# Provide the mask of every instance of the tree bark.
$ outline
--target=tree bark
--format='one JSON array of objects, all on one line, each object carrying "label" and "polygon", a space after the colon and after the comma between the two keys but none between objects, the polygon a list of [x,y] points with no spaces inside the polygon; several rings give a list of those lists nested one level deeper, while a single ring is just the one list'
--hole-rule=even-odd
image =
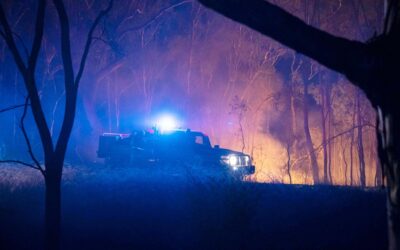
[{"label": "tree bark", "polygon": [[303,105],[304,125],[304,130],[306,141],[307,148],[310,159],[313,179],[314,184],[318,184],[320,183],[319,176],[319,172],[318,165],[315,153],[311,136],[309,127],[308,110],[308,105],[307,101],[308,93],[308,83],[304,81],[304,85],[303,90],[304,90],[303,101]]},{"label": "tree bark", "polygon": [[62,162],[61,164],[49,166],[46,166],[47,169],[54,169],[58,171],[47,171],[45,178],[45,221],[45,249],[49,250],[53,250],[60,249],[61,231],[61,171],[59,171],[62,167]]},{"label": "tree bark", "polygon": [[286,145],[287,159],[287,172],[289,179],[289,184],[292,184],[291,167],[291,154],[290,150],[291,144],[290,146],[290,141],[288,141]]},{"label": "tree bark", "polygon": [[[325,93],[325,102],[327,122],[327,130],[328,138],[332,137],[335,131],[331,131],[333,130],[333,126],[332,125],[334,121],[334,117],[332,108],[331,97],[332,87],[329,85],[330,86],[326,86]],[[335,152],[335,147],[334,149],[335,144],[328,141],[328,151],[327,160],[328,158],[327,167],[328,180],[331,185],[333,183],[332,176],[332,170],[333,152]]]},{"label": "tree bark", "polygon": [[328,172],[328,152],[326,126],[326,119],[325,112],[326,108],[325,104],[326,104],[325,98],[326,98],[325,94],[325,90],[323,84],[320,83],[321,106],[321,112],[320,110],[321,118],[322,137],[323,153],[323,170],[324,172],[323,181],[326,185],[327,184],[329,183]]},{"label": "tree bark", "polygon": [[346,157],[345,149],[345,145],[343,145],[343,137],[341,137],[341,143],[340,141],[342,152],[341,151],[343,159],[344,167],[344,185],[347,185],[348,181],[347,183],[348,177],[347,173],[348,171],[348,165]]},{"label": "tree bark", "polygon": [[[355,130],[356,129],[352,129],[350,141],[350,185],[352,186],[354,183],[354,175],[353,177],[354,171],[354,160],[353,156],[355,139]],[[353,128],[357,127],[356,126],[356,120],[357,108],[356,101],[353,106],[352,122]],[[357,97],[358,92],[355,88],[354,97],[355,100]]]},{"label": "tree bark", "polygon": [[363,139],[362,122],[360,100],[360,93],[358,93],[357,96],[357,132],[358,136],[357,141],[357,146],[359,162],[359,173],[360,183],[361,187],[365,187],[366,185],[365,160],[364,154]]},{"label": "tree bark", "polygon": [[[384,188],[385,184],[384,176],[383,172],[384,172],[382,164],[379,160],[376,159],[376,163],[375,180],[375,184],[377,187],[381,187]],[[374,154],[378,153],[378,158],[379,156],[379,149],[375,149],[375,150]],[[379,124],[379,118],[377,115],[377,122],[375,123]],[[379,138],[377,138],[377,143],[379,143]]]}]

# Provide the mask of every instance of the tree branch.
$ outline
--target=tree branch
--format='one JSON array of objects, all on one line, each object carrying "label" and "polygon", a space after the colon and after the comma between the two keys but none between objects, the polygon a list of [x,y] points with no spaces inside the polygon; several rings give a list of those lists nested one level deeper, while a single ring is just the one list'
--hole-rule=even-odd
[{"label": "tree branch", "polygon": [[3,30],[0,34],[4,39],[7,45],[10,49],[12,56],[13,56],[19,70],[22,74],[26,74],[26,67],[19,52],[14,39],[13,37],[13,33],[7,20],[6,17],[5,13],[1,4],[0,5],[0,23],[3,27],[4,31]]},{"label": "tree branch", "polygon": [[[0,36],[4,37],[2,38],[5,39],[6,39],[6,37],[5,33],[1,30],[0,31]],[[1,4],[0,7],[1,9]]]},{"label": "tree branch", "polygon": [[81,60],[80,65],[74,84],[76,89],[78,89],[80,80],[82,76],[86,62],[87,57],[92,43],[93,38],[93,34],[95,30],[95,29],[100,21],[111,9],[113,5],[113,0],[110,0],[108,5],[106,9],[102,10],[96,18],[90,29],[89,33],[88,34],[84,50]]},{"label": "tree branch", "polygon": [[6,112],[12,110],[20,108],[25,106],[25,104],[21,104],[19,105],[14,105],[7,108],[1,109],[0,108],[0,113]]},{"label": "tree branch", "polygon": [[31,164],[21,161],[17,160],[0,160],[0,163],[15,163],[23,165],[37,170],[41,170],[39,169],[35,166]]},{"label": "tree branch", "polygon": [[13,33],[7,20],[3,9],[0,3],[0,23],[3,27],[4,31],[4,38],[9,48],[19,70],[23,78],[31,103],[32,112],[39,131],[39,134],[41,138],[43,148],[46,153],[49,153],[53,151],[52,139],[51,138],[46,121],[41,105],[35,81],[35,70],[39,52],[40,50],[43,34],[46,0],[40,0],[39,3],[37,12],[36,21],[34,41],[32,47],[32,53],[29,57],[27,67],[25,64],[20,54],[13,37]]},{"label": "tree branch", "polygon": [[66,150],[73,125],[76,111],[76,104],[78,88],[79,84],[91,43],[94,30],[101,19],[103,17],[108,13],[112,6],[113,0],[110,0],[108,7],[99,14],[91,28],[88,35],[88,39],[86,43],[77,77],[74,79],[73,65],[71,55],[71,50],[69,28],[69,21],[64,4],[62,0],[52,0],[55,6],[58,14],[61,30],[61,50],[64,69],[64,80],[66,99],[64,115],[60,133],[56,144],[55,153],[60,161],[64,159]]},{"label": "tree branch", "polygon": [[22,38],[17,33],[13,32],[13,33],[15,36],[19,41],[21,43],[25,53],[26,57],[29,58],[29,52]]},{"label": "tree branch", "polygon": [[26,97],[23,113],[20,120],[20,127],[27,146],[28,148],[28,152],[31,158],[35,164],[37,169],[41,172],[43,176],[45,176],[45,172],[43,168],[41,166],[39,162],[35,156],[33,152],[31,144],[27,133],[24,124],[24,120],[26,116],[27,112],[27,108],[29,104],[29,97]]},{"label": "tree branch", "polygon": [[72,59],[71,52],[70,37],[69,20],[64,4],[62,0],[52,0],[55,6],[59,17],[61,34],[61,50],[62,58],[64,69],[64,80],[65,88],[67,96],[75,91],[74,90],[73,86],[74,82],[74,76]]},{"label": "tree branch", "polygon": [[31,52],[28,61],[28,70],[32,72],[33,73],[36,67],[36,65],[39,53],[41,46],[43,35],[44,26],[45,12],[46,4],[46,0],[40,0],[38,6],[35,28],[35,33],[32,46]]},{"label": "tree branch", "polygon": [[16,160],[4,160],[0,161],[0,163],[16,163],[27,166],[40,171],[43,175],[45,175],[45,171],[44,170],[35,156],[34,156],[31,144],[25,128],[24,125],[24,120],[26,116],[27,112],[27,109],[29,105],[29,97],[27,97],[25,101],[25,104],[20,105],[16,105],[0,110],[0,113],[15,109],[22,107],[24,107],[22,117],[21,115],[20,123],[20,127],[24,137],[26,144],[28,148],[28,152],[30,156],[34,163],[34,164],[35,165]]},{"label": "tree branch", "polygon": [[251,28],[261,33],[270,37],[286,46],[315,60],[329,68],[344,74],[351,80],[355,82],[359,82],[357,78],[362,75],[354,75],[354,72],[365,72],[372,66],[365,62],[366,57],[367,45],[361,42],[353,41],[343,38],[337,37],[306,24],[306,23],[282,9],[263,0],[198,0],[204,5],[214,10],[235,21],[242,23]]},{"label": "tree branch", "polygon": [[358,125],[354,126],[351,128],[347,130],[341,132],[327,139],[326,142],[321,144],[314,149],[317,151],[321,148],[322,148],[324,144],[328,144],[332,142],[334,140],[346,134],[351,132],[356,129],[361,128],[361,129],[365,127],[371,127],[375,129],[377,127],[371,124],[367,123],[366,124]]},{"label": "tree branch", "polygon": [[[358,128],[369,127],[376,129],[376,126],[369,123],[365,123],[367,124],[357,125],[356,125],[335,135],[327,139],[325,143],[321,143],[321,144],[314,148],[313,152],[316,153],[317,153],[322,149],[323,145],[329,144],[330,143],[334,140]],[[306,159],[310,156],[307,155],[306,156],[298,158],[292,162],[292,166],[298,162],[302,160]]]},{"label": "tree branch", "polygon": [[185,0],[183,1],[166,7],[160,10],[155,16],[143,23],[131,28],[125,30],[121,32],[120,36],[121,36],[128,32],[139,30],[148,26],[158,19],[160,17],[166,12],[172,9],[187,3],[193,2],[193,0]]},{"label": "tree branch", "polygon": [[[55,153],[58,161],[63,161],[64,159],[67,146],[69,139],[70,134],[72,130],[76,110],[76,106],[77,90],[74,84],[74,75],[72,58],[71,53],[71,44],[70,37],[69,20],[64,4],[62,0],[53,0],[58,16],[60,24],[61,48],[61,53],[64,70],[65,103],[64,115],[59,136],[56,143],[55,149]],[[56,171],[60,171],[60,169],[55,169]]]},{"label": "tree branch", "polygon": [[35,78],[35,72],[38,58],[41,47],[43,37],[44,25],[46,2],[46,0],[39,0],[37,12],[36,17],[35,29],[35,33],[31,51],[28,60],[27,72],[23,75],[26,88],[28,92],[29,97],[31,104],[31,108],[39,133],[41,139],[42,145],[45,155],[49,156],[54,150],[53,143],[43,110],[37,88]]}]

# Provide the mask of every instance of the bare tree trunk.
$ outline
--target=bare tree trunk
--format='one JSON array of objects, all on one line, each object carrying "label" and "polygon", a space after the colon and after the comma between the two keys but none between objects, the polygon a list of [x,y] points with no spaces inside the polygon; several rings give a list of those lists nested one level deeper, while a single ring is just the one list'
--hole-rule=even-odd
[{"label": "bare tree trunk", "polygon": [[[243,153],[246,147],[244,132],[243,125],[242,126],[243,117],[242,113],[240,113],[239,116],[239,126],[241,137],[242,146],[241,151]],[[241,112],[243,111],[239,111]]]},{"label": "bare tree trunk", "polygon": [[[383,166],[379,159],[376,162],[376,163],[375,182],[376,186],[381,187],[379,186],[384,187],[384,181]],[[377,121],[376,123],[378,127],[379,121],[379,116],[377,116]],[[378,137],[375,139],[377,139],[377,143],[379,143],[379,135],[377,135]],[[378,155],[379,156],[380,156],[379,147],[377,151]],[[379,130],[379,127],[378,128]]]},{"label": "bare tree trunk", "polygon": [[293,182],[291,174],[291,147],[295,145],[296,140],[295,136],[297,132],[296,124],[297,126],[296,118],[295,99],[293,82],[291,82],[289,88],[289,98],[288,103],[291,115],[289,119],[290,124],[291,124],[287,142],[287,168],[290,184],[294,183]]},{"label": "bare tree trunk", "polygon": [[308,86],[307,82],[303,82],[304,85],[303,90],[304,88],[303,105],[304,125],[304,130],[306,141],[307,148],[311,163],[311,168],[313,177],[313,181],[315,185],[320,183],[318,165],[315,153],[309,127],[308,114],[308,105],[307,101],[308,93]]},{"label": "bare tree trunk", "polygon": [[346,157],[345,146],[344,144],[343,146],[343,137],[341,137],[341,141],[340,144],[342,148],[342,155],[345,168],[344,171],[344,185],[347,185],[348,176],[347,175],[348,169],[348,165]]},{"label": "bare tree trunk", "polygon": [[326,123],[325,109],[326,111],[325,103],[326,105],[325,96],[325,92],[324,85],[320,83],[320,87],[321,105],[321,113],[320,111],[321,117],[322,139],[323,151],[323,168],[324,172],[323,181],[326,185],[327,184],[329,183],[328,174],[328,153],[327,144]]},{"label": "bare tree trunk", "polygon": [[[332,107],[331,106],[331,86],[327,86],[325,92],[325,104],[327,115],[328,138],[331,138],[334,133],[334,131],[332,131],[332,124],[334,120]],[[328,173],[328,180],[332,185],[332,162],[333,158],[334,146],[335,145],[333,141],[332,142],[328,141],[328,161],[327,165]]]},{"label": "bare tree trunk", "polygon": [[361,186],[364,187],[366,186],[366,182],[365,163],[364,151],[363,142],[362,119],[361,109],[360,102],[360,93],[358,93],[357,96],[357,131],[358,135],[357,144],[359,163],[360,183]]},{"label": "bare tree trunk", "polygon": [[375,180],[375,186],[378,187],[384,187],[383,177],[382,172],[382,167],[378,160],[376,163]]},{"label": "bare tree trunk", "polygon": [[294,92],[293,87],[294,89],[293,84],[291,84],[290,89],[290,97],[291,115],[292,129],[293,135],[296,135],[297,133],[297,121],[295,105],[295,101],[296,99],[293,92]]},{"label": "bare tree trunk", "polygon": [[[354,171],[354,164],[353,151],[355,139],[355,133],[354,129],[353,129],[351,133],[350,150],[350,185],[352,186],[354,183],[354,179],[353,175]],[[357,127],[356,126],[357,105],[355,101],[353,112],[353,115],[352,120],[353,128]],[[356,89],[354,93],[355,100],[356,99],[357,91]]]},{"label": "bare tree trunk", "polygon": [[290,141],[289,139],[286,145],[287,159],[287,172],[289,179],[289,183],[292,184],[291,167],[291,160],[290,145]]},{"label": "bare tree trunk", "polygon": [[55,169],[47,172],[45,178],[45,185],[46,189],[45,194],[45,249],[49,250],[60,249],[61,231],[61,174],[62,162],[50,166],[46,166],[47,169]]}]

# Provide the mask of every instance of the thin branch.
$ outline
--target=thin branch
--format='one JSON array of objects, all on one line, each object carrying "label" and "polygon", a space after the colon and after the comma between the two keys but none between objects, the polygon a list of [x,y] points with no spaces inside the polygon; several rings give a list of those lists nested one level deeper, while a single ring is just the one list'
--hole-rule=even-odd
[{"label": "thin branch", "polygon": [[29,52],[23,40],[20,35],[16,34],[18,33],[13,32],[13,33],[15,36],[19,41],[21,43],[24,50],[25,54],[27,57],[28,59],[29,57]]},{"label": "thin branch", "polygon": [[0,164],[3,163],[15,163],[19,164],[32,168],[36,170],[41,170],[39,169],[35,166],[29,163],[23,162],[24,161],[14,160],[0,160]]},{"label": "thin branch", "polygon": [[142,29],[148,26],[154,22],[159,18],[166,12],[170,10],[180,6],[184,4],[193,2],[193,0],[187,0],[180,2],[164,8],[159,11],[155,16],[143,23],[131,28],[125,30],[121,32],[121,36],[128,32],[135,31]]},{"label": "thin branch", "polygon": [[22,58],[19,52],[12,34],[14,34],[13,33],[7,20],[6,17],[5,13],[1,4],[0,5],[0,23],[3,27],[4,31],[1,32],[1,36],[3,37],[7,44],[15,61],[20,72],[24,74],[26,71],[26,66],[22,59]]},{"label": "thin branch", "polygon": [[61,47],[62,59],[64,67],[64,79],[65,93],[66,95],[64,116],[59,135],[56,143],[55,152],[62,160],[65,155],[66,150],[73,125],[76,111],[76,102],[79,83],[83,70],[92,39],[92,35],[99,21],[111,8],[113,0],[110,0],[108,8],[100,13],[88,34],[88,40],[86,43],[80,67],[76,79],[73,70],[73,64],[71,54],[71,44],[69,28],[69,21],[64,4],[62,0],[53,0],[59,18],[61,35]]},{"label": "thin branch", "polygon": [[[331,143],[334,140],[358,128],[369,127],[376,128],[376,126],[369,123],[365,123],[367,124],[357,125],[352,127],[333,136],[329,138],[323,143],[314,148],[313,152],[316,153],[317,153],[322,149],[323,145]],[[298,158],[292,162],[292,166],[297,163],[297,162],[305,159],[309,157],[307,154],[306,156]]]},{"label": "thin branch", "polygon": [[65,91],[63,91],[63,92],[56,101],[53,108],[52,115],[52,120],[50,128],[51,135],[53,135],[54,126],[55,118],[55,114],[57,110],[59,104],[61,100],[65,95]]},{"label": "thin branch", "polygon": [[12,110],[20,108],[25,106],[25,104],[21,104],[19,105],[15,105],[2,109],[0,109],[0,113],[6,112]]},{"label": "thin branch", "polygon": [[31,158],[35,164],[37,169],[41,172],[43,176],[45,176],[45,172],[43,168],[41,166],[39,162],[35,156],[33,152],[31,144],[27,133],[24,124],[24,120],[26,116],[27,112],[27,108],[29,104],[29,97],[26,97],[23,113],[20,120],[20,127],[24,137],[26,144],[28,148],[28,152]]},{"label": "thin branch", "polygon": [[346,134],[351,132],[355,129],[366,127],[370,127],[374,128],[376,127],[368,123],[366,124],[358,125],[354,126],[351,128],[347,130],[341,132],[327,139],[326,142],[321,144],[315,148],[315,150],[319,150],[320,147],[321,149],[324,144],[328,144],[332,141]]},{"label": "thin branch", "polygon": [[[216,11],[233,20],[241,23],[263,34],[268,36],[286,46],[315,60],[329,68],[344,74],[354,82],[359,82],[364,76],[357,72],[364,72],[372,66],[364,63],[366,56],[373,56],[368,53],[368,46],[362,42],[354,41],[332,35],[326,32],[313,27],[279,7],[267,2],[263,0],[249,0],[245,1],[239,0],[198,0],[204,5]],[[336,52],[341,50],[341,54]]]},{"label": "thin branch", "polygon": [[37,58],[39,53],[43,32],[44,20],[45,0],[40,0],[37,13],[34,42],[32,48],[32,53],[29,58],[29,66],[25,65],[25,64],[16,45],[13,34],[1,4],[0,5],[0,25],[3,26],[4,32],[4,38],[10,50],[18,69],[23,77],[26,89],[30,98],[34,118],[38,128],[44,150],[46,153],[53,152],[53,147],[52,142],[40,101],[36,85],[34,76]]},{"label": "thin branch", "polygon": [[36,19],[35,29],[35,33],[31,51],[28,62],[28,68],[31,72],[32,74],[34,70],[35,70],[38,57],[41,46],[43,35],[44,26],[45,12],[46,4],[46,0],[40,0],[39,2]]},{"label": "thin branch", "polygon": [[110,46],[111,47],[109,44],[109,41],[105,39],[102,37],[93,37],[93,40],[97,41],[101,41],[102,42],[106,45]]},{"label": "thin branch", "polygon": [[263,105],[271,99],[278,98],[279,98],[281,94],[278,92],[279,93],[275,93],[270,95],[263,99],[259,105],[257,107],[255,112],[257,112],[255,113],[259,112]]},{"label": "thin branch", "polygon": [[89,33],[88,34],[84,50],[81,60],[79,69],[76,77],[74,82],[76,90],[77,88],[78,90],[80,80],[82,76],[86,62],[87,57],[92,43],[93,38],[93,34],[97,26],[100,21],[111,9],[113,5],[113,0],[110,0],[108,5],[106,9],[102,10],[96,18],[90,29]]}]

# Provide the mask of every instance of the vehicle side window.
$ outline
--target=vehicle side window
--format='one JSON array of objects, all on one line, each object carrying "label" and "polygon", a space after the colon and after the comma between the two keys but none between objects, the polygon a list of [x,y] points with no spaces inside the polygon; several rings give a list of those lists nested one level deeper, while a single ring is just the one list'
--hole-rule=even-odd
[{"label": "vehicle side window", "polygon": [[203,136],[195,136],[195,143],[198,144],[203,145],[204,143]]}]

